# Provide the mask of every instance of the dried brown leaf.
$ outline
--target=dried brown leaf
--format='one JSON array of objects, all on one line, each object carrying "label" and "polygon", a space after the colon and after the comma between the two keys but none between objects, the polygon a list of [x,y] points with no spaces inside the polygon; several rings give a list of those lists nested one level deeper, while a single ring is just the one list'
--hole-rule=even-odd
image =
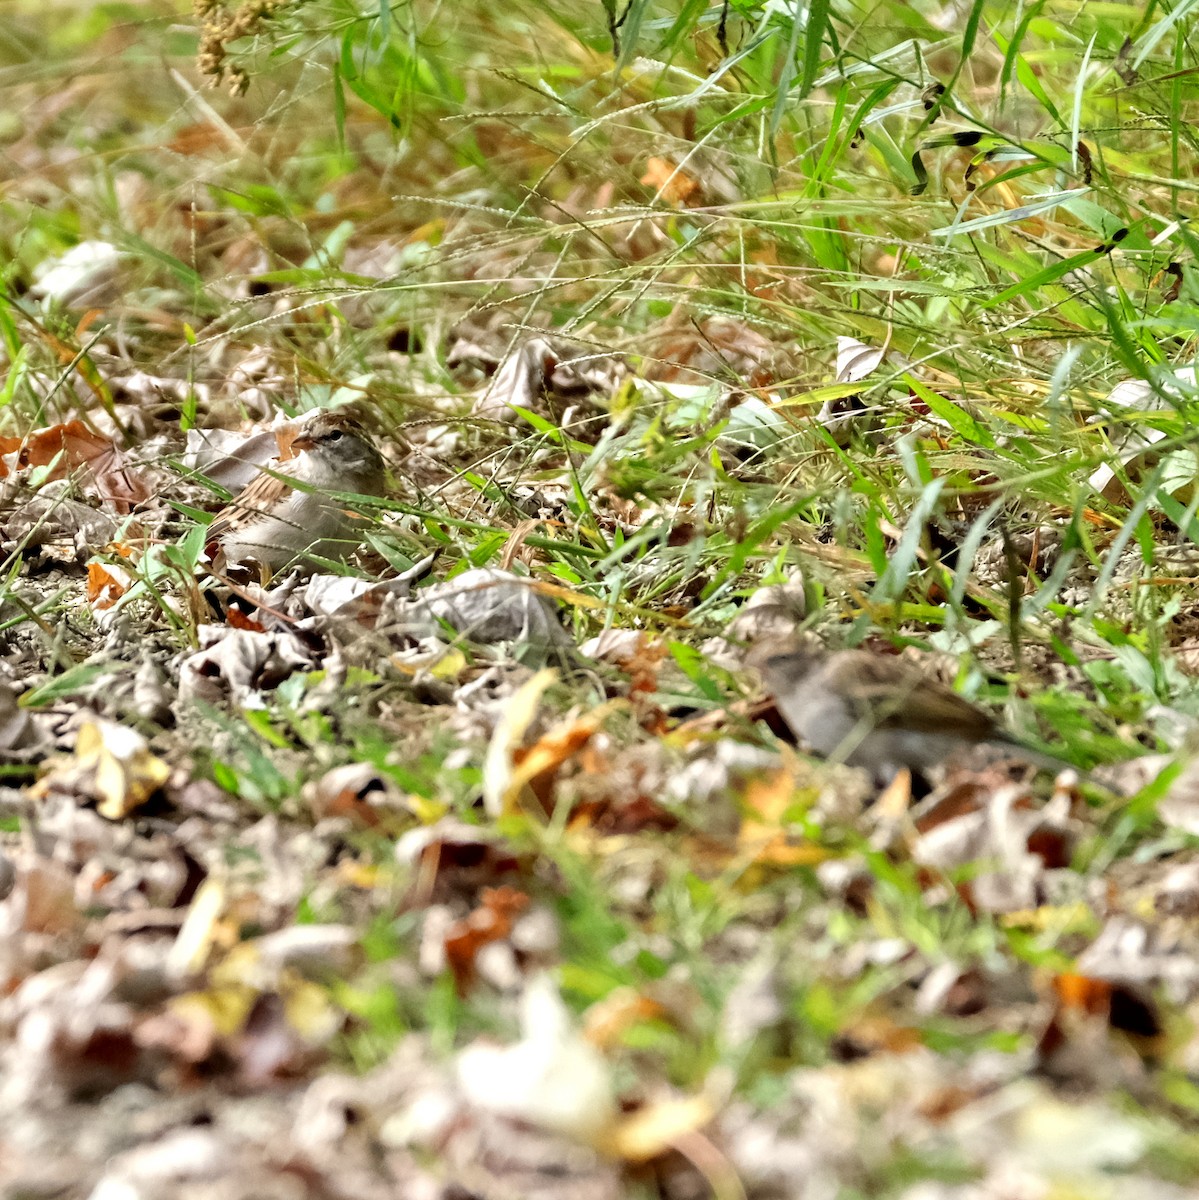
[{"label": "dried brown leaf", "polygon": [[467,917],[452,924],[445,934],[446,961],[454,975],[455,983],[460,994],[466,994],[474,980],[476,959],[479,952],[485,945],[504,939],[511,933],[514,919],[529,906],[529,897],[521,891],[506,885],[482,890],[479,904]]}]

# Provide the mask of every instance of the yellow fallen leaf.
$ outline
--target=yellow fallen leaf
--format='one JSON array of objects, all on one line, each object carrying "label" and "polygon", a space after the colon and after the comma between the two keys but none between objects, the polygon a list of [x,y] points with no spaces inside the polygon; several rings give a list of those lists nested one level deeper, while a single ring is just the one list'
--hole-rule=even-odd
[{"label": "yellow fallen leaf", "polygon": [[745,814],[738,835],[738,857],[758,865],[784,868],[817,865],[834,855],[830,850],[807,842],[791,843],[786,830],[785,814],[796,807],[797,799],[805,796],[805,790],[800,788],[790,771],[784,769],[753,780],[746,788],[743,803]]},{"label": "yellow fallen leaf", "polygon": [[372,889],[378,885],[381,877],[381,868],[376,864],[365,863],[353,860],[343,860],[334,868],[333,879],[338,885],[368,890]]},{"label": "yellow fallen leaf", "polygon": [[206,963],[216,938],[217,924],[225,908],[226,896],[224,885],[217,879],[210,877],[197,890],[167,958],[167,972],[173,978],[182,978],[201,970]]},{"label": "yellow fallen leaf", "polygon": [[703,1094],[694,1097],[652,1103],[613,1124],[601,1141],[600,1148],[612,1156],[634,1163],[646,1162],[674,1148],[679,1140],[701,1128],[711,1120],[715,1111],[712,1100]]},{"label": "yellow fallen leaf", "polygon": [[437,679],[448,680],[456,680],[468,665],[468,661],[465,654],[456,647],[452,647],[439,657],[429,670],[430,674]]},{"label": "yellow fallen leaf", "polygon": [[333,1006],[325,989],[313,982],[289,973],[281,989],[284,1001],[284,1010],[288,1025],[307,1041],[317,1045],[323,1045],[336,1035],[344,1022],[344,1014]]},{"label": "yellow fallen leaf", "polygon": [[782,834],[778,834],[764,842],[746,847],[751,855],[751,860],[755,865],[780,868],[803,867],[815,867],[836,856],[836,851],[809,843],[797,844],[789,844]]},{"label": "yellow fallen leaf", "polygon": [[906,815],[911,806],[912,796],[911,785],[912,781],[911,772],[906,768],[901,768],[880,794],[874,804],[873,811],[882,819],[897,821]]},{"label": "yellow fallen leaf", "polygon": [[426,661],[414,663],[397,654],[390,657],[389,661],[398,670],[409,676],[414,676],[420,671],[426,671],[435,678],[442,680],[456,680],[469,663],[465,654],[456,647],[451,647],[442,653],[430,664]]},{"label": "yellow fallen leaf", "polygon": [[1058,933],[1085,931],[1093,927],[1097,921],[1096,913],[1087,905],[1081,902],[1062,906],[1044,905],[1032,910],[1017,910],[1002,915],[1001,925],[1011,928],[1023,928],[1039,931],[1053,930]]},{"label": "yellow fallen leaf", "polygon": [[779,828],[787,811],[795,805],[798,789],[797,782],[791,773],[785,769],[756,777],[750,781],[745,790],[743,806],[747,814],[742,830],[767,827],[773,831]]},{"label": "yellow fallen leaf", "polygon": [[82,724],[78,733],[72,763],[43,781],[42,792],[57,785],[94,797],[100,815],[111,820],[119,820],[142,805],[169,780],[170,767],[152,753],[145,739],[133,729],[108,721],[87,721]]},{"label": "yellow fallen leaf", "polygon": [[513,810],[524,782],[514,773],[514,756],[537,713],[542,695],[558,675],[554,669],[547,668],[538,672],[524,683],[509,700],[490,740],[483,765],[483,797],[485,810],[493,819]]},{"label": "yellow fallen leaf", "polygon": [[[150,751],[148,744],[140,734],[123,726],[111,725],[105,729],[89,723],[80,730],[79,742],[87,732],[94,741],[98,760],[97,773],[97,790],[100,796],[98,810],[102,816],[114,820],[120,819],[146,802],[170,778],[170,767]],[[82,758],[83,754],[77,743],[76,753]]]},{"label": "yellow fallen leaf", "polygon": [[211,1028],[218,1036],[228,1037],[240,1032],[259,996],[254,989],[237,984],[182,994],[168,1001],[168,1009],[188,1025],[201,1024]]},{"label": "yellow fallen leaf", "polygon": [[240,942],[231,947],[221,960],[214,964],[210,971],[210,977],[215,985],[244,986],[259,992],[273,989],[277,983],[279,973],[277,969],[264,963],[260,943],[254,940]]},{"label": "yellow fallen leaf", "polygon": [[421,825],[432,825],[446,816],[449,810],[443,801],[427,798],[414,793],[409,793],[407,797],[407,806],[411,812],[417,819]]}]

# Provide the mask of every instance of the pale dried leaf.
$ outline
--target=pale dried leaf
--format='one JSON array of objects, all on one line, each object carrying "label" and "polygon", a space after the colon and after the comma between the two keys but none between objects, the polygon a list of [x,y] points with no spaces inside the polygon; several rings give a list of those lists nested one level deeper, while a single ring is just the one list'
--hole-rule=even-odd
[{"label": "pale dried leaf", "polygon": [[602,1055],[573,1028],[570,1015],[547,976],[539,976],[527,985],[521,1003],[522,1040],[504,1048],[478,1040],[460,1054],[457,1066],[458,1079],[469,1101],[481,1108],[583,1141],[596,1141],[611,1125],[617,1112],[610,1071]]}]

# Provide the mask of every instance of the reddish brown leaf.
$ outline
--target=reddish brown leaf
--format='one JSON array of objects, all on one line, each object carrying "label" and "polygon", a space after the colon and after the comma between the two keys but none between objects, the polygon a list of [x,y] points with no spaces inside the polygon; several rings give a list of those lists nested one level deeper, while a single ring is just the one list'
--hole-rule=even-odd
[{"label": "reddish brown leaf", "polygon": [[1073,846],[1071,839],[1064,830],[1044,827],[1034,830],[1029,836],[1027,842],[1028,851],[1042,859],[1047,869],[1060,869],[1068,867],[1071,861]]},{"label": "reddish brown leaf", "polygon": [[966,775],[932,806],[922,813],[914,823],[918,833],[923,834],[947,822],[978,811],[984,806],[989,795],[993,789],[989,782],[980,778],[978,773],[972,772]]},{"label": "reddish brown leaf", "polygon": [[1090,1014],[1106,1013],[1110,1008],[1112,985],[1106,981],[1071,973],[1061,973],[1053,977],[1053,989],[1063,1007],[1068,1008],[1081,1009]]},{"label": "reddish brown leaf", "polygon": [[921,1116],[935,1123],[942,1123],[979,1098],[979,1089],[970,1089],[954,1085],[950,1085],[934,1091],[921,1102],[917,1109]]},{"label": "reddish brown leaf", "polygon": [[561,767],[576,756],[590,741],[602,722],[603,712],[597,711],[566,727],[556,727],[531,747],[515,747],[513,754],[514,776],[528,786],[547,816],[552,814],[554,807],[554,786]]},{"label": "reddish brown leaf", "polygon": [[700,187],[699,182],[669,161],[658,157],[651,157],[646,163],[646,171],[640,182],[655,189],[658,197],[673,205],[684,206],[697,197]]},{"label": "reddish brown leaf", "polygon": [[679,827],[678,818],[649,796],[637,794],[624,800],[613,797],[601,801],[580,804],[572,810],[570,828],[589,826],[602,836],[618,836],[650,831],[670,832]]},{"label": "reddish brown leaf", "polygon": [[35,432],[24,438],[0,437],[0,478],[10,473],[4,457],[16,453],[15,468],[19,469],[55,464],[50,479],[63,478],[72,471],[81,470],[101,499],[113,502],[120,511],[128,511],[129,507],[151,496],[151,489],[136,471],[126,466],[120,450],[108,439],[90,430],[78,419]]},{"label": "reddish brown leaf", "polygon": [[167,144],[174,153],[186,156],[202,154],[211,149],[224,149],[227,144],[228,135],[215,124],[207,121],[200,121],[182,127]]},{"label": "reddish brown leaf", "polygon": [[465,918],[454,923],[446,933],[445,942],[446,959],[454,975],[456,985],[460,994],[465,994],[474,980],[476,956],[485,945],[506,938],[511,932],[513,921],[529,904],[529,897],[523,892],[505,885],[497,888],[484,888],[481,893],[481,904]]},{"label": "reddish brown leaf", "polygon": [[256,632],[265,632],[265,627],[259,621],[243,612],[234,605],[230,605],[226,610],[225,614],[226,622],[231,628]]},{"label": "reddish brown leaf", "polygon": [[128,576],[118,569],[115,571],[94,560],[88,563],[88,573],[86,591],[88,603],[94,608],[102,610],[111,608],[127,589],[130,581]]}]

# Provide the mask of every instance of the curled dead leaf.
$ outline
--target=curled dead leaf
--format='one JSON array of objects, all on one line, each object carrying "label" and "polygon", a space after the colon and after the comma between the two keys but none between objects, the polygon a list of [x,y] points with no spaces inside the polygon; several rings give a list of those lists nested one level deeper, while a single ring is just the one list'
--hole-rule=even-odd
[{"label": "curled dead leaf", "polygon": [[95,560],[88,562],[88,573],[86,589],[87,601],[94,610],[109,610],[133,583],[132,576],[121,568],[111,564],[107,565]]},{"label": "curled dead leaf", "polygon": [[1068,1008],[1076,1008],[1092,1014],[1105,1013],[1109,1008],[1112,991],[1111,984],[1107,981],[1072,973],[1058,973],[1053,977],[1052,986],[1061,1004]]},{"label": "curled dead leaf", "polygon": [[77,470],[83,472],[85,486],[97,493],[100,499],[111,502],[121,511],[127,512],[131,506],[149,498],[152,493],[150,485],[136,470],[128,466],[120,449],[108,438],[91,430],[78,419],[33,432],[25,437],[0,437],[0,479],[13,471],[33,467],[52,467],[48,479],[59,479]]},{"label": "curled dead leaf", "polygon": [[521,1001],[521,1040],[503,1048],[480,1038],[458,1056],[458,1079],[469,1102],[486,1110],[592,1144],[603,1143],[616,1117],[616,1102],[610,1070],[601,1053],[578,1033],[553,983],[543,975],[528,983]]},{"label": "curled dead leaf", "polygon": [[453,973],[458,991],[462,994],[469,990],[475,976],[475,964],[478,953],[487,944],[504,939],[511,933],[514,919],[529,906],[529,896],[510,886],[504,885],[499,887],[482,889],[480,904],[467,917],[452,924],[445,934],[446,961]]},{"label": "curled dead leaf", "polygon": [[745,790],[743,802],[745,812],[738,835],[739,850],[757,865],[778,867],[815,866],[832,856],[832,852],[817,845],[792,843],[786,828],[785,814],[797,801],[797,784],[791,773],[784,769],[751,780]]},{"label": "curled dead leaf", "polygon": [[444,818],[434,824],[411,830],[398,839],[395,850],[396,862],[411,869],[413,876],[412,889],[407,903],[411,907],[421,907],[453,897],[477,894],[482,887],[494,885],[500,879],[523,875],[529,865],[496,833],[486,826],[472,826],[451,818]]},{"label": "curled dead leaf", "polygon": [[560,769],[586,747],[600,727],[610,708],[605,705],[577,721],[563,723],[552,730],[530,747],[518,747],[513,753],[512,790],[527,786],[547,816],[552,814],[554,807],[553,787]]},{"label": "curled dead leaf", "polygon": [[602,1049],[610,1049],[619,1046],[620,1040],[627,1031],[637,1025],[647,1021],[663,1018],[666,1014],[666,1009],[660,1002],[629,987],[621,987],[615,989],[604,998],[590,1006],[585,1015],[584,1033],[588,1041]]},{"label": "curled dead leaf", "polygon": [[676,206],[684,206],[696,199],[700,189],[700,182],[666,159],[658,157],[652,157],[647,160],[645,173],[639,182],[655,189],[656,197]]},{"label": "curled dead leaf", "polygon": [[711,1099],[703,1095],[677,1099],[668,1099],[648,1104],[616,1123],[601,1143],[602,1148],[611,1155],[632,1163],[648,1162],[677,1147],[684,1137],[704,1127],[714,1117],[714,1107]]},{"label": "curled dead leaf", "polygon": [[33,788],[33,796],[44,798],[55,792],[79,796],[95,803],[100,814],[110,820],[120,820],[144,804],[167,783],[171,773],[168,765],[152,753],[145,738],[135,730],[112,722],[98,719],[84,722],[79,729],[73,758],[60,762]]}]

